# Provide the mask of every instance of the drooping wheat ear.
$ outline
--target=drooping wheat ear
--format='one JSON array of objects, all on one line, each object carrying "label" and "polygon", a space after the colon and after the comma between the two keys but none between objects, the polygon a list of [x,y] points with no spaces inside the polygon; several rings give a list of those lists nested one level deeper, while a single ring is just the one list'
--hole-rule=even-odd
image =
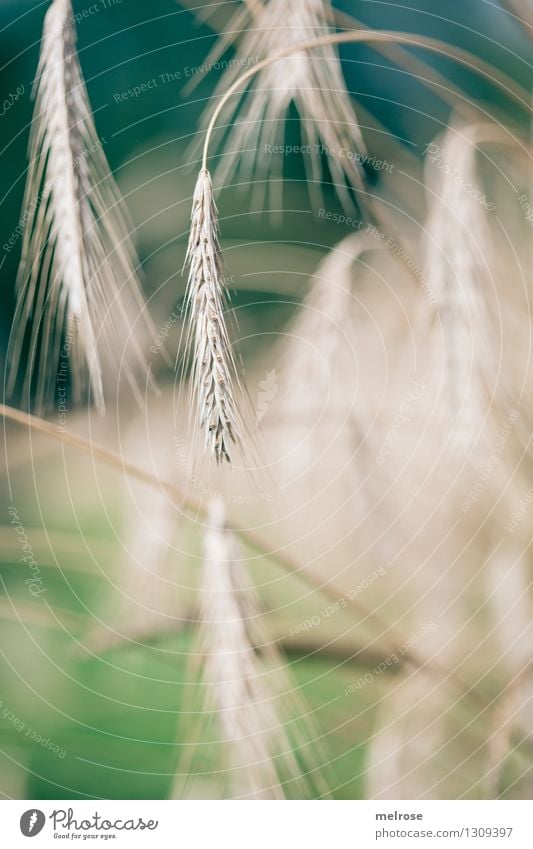
[{"label": "drooping wheat ear", "polygon": [[[270,185],[270,205],[275,211],[281,208],[281,182],[283,174],[283,156],[272,154],[272,146],[282,144],[290,108],[295,106],[301,121],[303,141],[310,148],[304,159],[310,192],[317,207],[321,204],[322,157],[326,157],[335,188],[345,208],[351,210],[355,207],[349,188],[361,191],[363,187],[361,164],[357,160],[365,148],[357,117],[345,83],[336,47],[326,43],[312,52],[294,52],[282,67],[269,65],[259,72],[252,87],[239,98],[227,104],[221,115],[223,125],[231,128],[226,137],[224,154],[215,175],[223,186],[239,175],[244,181],[254,181],[254,202],[263,205],[265,186]],[[269,0],[248,11],[248,24],[237,39],[237,56],[226,70],[214,92],[214,104],[237,78],[243,68],[280,50],[331,32],[332,10],[329,0]],[[239,9],[229,29],[242,28],[246,22],[244,10]],[[203,126],[207,126],[213,112],[213,107],[205,114]],[[222,36],[222,49],[227,46],[227,36]]]},{"label": "drooping wheat ear", "polygon": [[[336,44],[363,42],[400,42],[408,45],[423,46],[433,52],[450,54],[461,63],[473,66],[519,102],[524,104],[524,92],[503,75],[492,72],[486,64],[457,48],[449,48],[436,39],[387,31],[360,31],[344,33],[330,33],[294,43],[266,57],[237,77],[218,100],[206,125],[202,154],[202,164],[193,199],[192,226],[187,255],[189,266],[188,302],[193,321],[191,334],[195,350],[194,375],[207,377],[207,385],[197,382],[197,391],[200,407],[200,421],[206,433],[208,444],[217,460],[229,459],[228,446],[231,441],[240,442],[236,429],[238,410],[233,397],[232,382],[223,380],[217,392],[213,391],[214,366],[221,351],[206,334],[206,314],[214,317],[214,339],[224,342],[226,346],[219,363],[221,377],[231,376],[234,371],[222,309],[221,259],[218,237],[218,226],[211,181],[207,168],[210,142],[218,120],[238,90],[253,77],[278,63],[309,50],[317,51],[323,57],[323,50]],[[210,301],[194,298],[199,294],[215,293],[215,297]],[[209,311],[200,308],[200,304],[209,302],[213,308]],[[289,76],[284,68],[283,79]]]},{"label": "drooping wheat ear", "polygon": [[218,214],[214,200],[210,173],[205,169],[201,169],[194,192],[190,234],[186,258],[189,267],[186,300],[191,324],[188,336],[188,347],[192,350],[193,362],[191,385],[197,401],[199,426],[204,432],[208,450],[218,463],[224,461],[231,462],[231,446],[240,446],[242,425],[235,395],[240,387],[225,320],[225,308],[227,301],[227,292],[224,280],[218,230]]},{"label": "drooping wheat ear", "polygon": [[[294,685],[287,673],[282,660],[264,625],[255,591],[251,585],[235,537],[225,526],[225,510],[221,499],[216,499],[211,503],[204,545],[204,561],[200,603],[201,639],[203,662],[202,674],[205,690],[206,710],[214,712],[219,734],[224,764],[229,780],[229,796],[284,799],[289,793],[303,799],[310,793],[302,772],[306,765],[306,746],[300,739],[294,740],[294,729],[298,719],[297,699],[293,698]],[[293,705],[293,715],[284,717],[284,708]]]},{"label": "drooping wheat ear", "polygon": [[29,164],[24,203],[24,239],[17,286],[17,300],[10,357],[11,366],[8,390],[13,390],[30,323],[31,327],[29,357],[25,378],[25,395],[35,388],[35,408],[50,406],[50,395],[55,389],[60,359],[62,381],[69,367],[75,400],[79,400],[87,387],[98,410],[104,412],[104,366],[122,367],[134,391],[141,400],[140,376],[153,385],[149,369],[135,333],[154,333],[136,276],[138,262],[129,236],[125,210],[98,138],[76,51],[74,17],[70,0],[54,0],[45,17],[39,65],[34,88],[35,105],[29,149]]},{"label": "drooping wheat ear", "polygon": [[454,447],[468,452],[480,437],[489,403],[487,387],[491,374],[496,374],[498,353],[495,344],[497,333],[491,313],[490,298],[494,283],[491,276],[492,239],[489,220],[494,204],[485,196],[478,172],[477,126],[451,125],[440,142],[429,146],[426,156],[427,182],[432,190],[431,204],[424,237],[424,246],[426,274],[431,286],[443,336],[447,403],[453,428],[452,439]]}]

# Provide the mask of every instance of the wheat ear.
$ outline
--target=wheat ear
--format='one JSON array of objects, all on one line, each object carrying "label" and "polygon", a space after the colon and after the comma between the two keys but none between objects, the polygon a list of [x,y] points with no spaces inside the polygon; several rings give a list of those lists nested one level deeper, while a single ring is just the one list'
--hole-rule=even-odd
[{"label": "wheat ear", "polygon": [[149,369],[141,348],[131,329],[138,315],[142,316],[135,329],[154,333],[136,276],[138,262],[129,236],[125,210],[98,138],[76,51],[74,17],[70,0],[54,0],[45,17],[38,71],[34,88],[35,105],[29,148],[29,163],[24,205],[25,232],[17,285],[17,300],[10,357],[11,365],[8,392],[13,390],[29,327],[31,323],[30,349],[24,384],[27,397],[35,383],[35,408],[49,407],[49,394],[59,379],[58,366],[61,358],[61,378],[70,370],[75,400],[80,398],[87,384],[98,411],[104,412],[104,371],[107,364],[115,368],[122,366],[134,391],[141,397],[137,374],[152,384]]},{"label": "wheat ear", "polygon": [[226,528],[225,508],[221,499],[217,498],[211,503],[204,543],[203,577],[200,600],[201,638],[203,661],[202,675],[205,687],[206,709],[214,711],[224,755],[225,768],[230,776],[230,796],[245,795],[249,798],[286,798],[286,786],[302,798],[309,794],[299,763],[305,764],[305,746],[298,743],[298,761],[287,730],[288,721],[293,727],[296,716],[284,717],[283,707],[294,688],[275,645],[266,633],[256,594],[247,576],[245,564],[233,533]]},{"label": "wheat ear", "polygon": [[[216,177],[223,186],[232,181],[239,171],[245,181],[254,178],[256,196],[269,184],[273,207],[279,209],[281,198],[282,157],[269,155],[267,150],[283,141],[284,128],[291,106],[295,106],[300,117],[303,139],[308,146],[308,155],[304,158],[310,190],[317,205],[322,203],[320,184],[322,179],[321,150],[327,151],[329,167],[337,193],[346,209],[353,210],[354,206],[350,191],[363,192],[362,168],[357,156],[347,157],[343,151],[364,155],[365,147],[352,101],[347,91],[337,51],[333,43],[324,43],[312,53],[295,51],[289,54],[282,73],[273,65],[266,65],[259,71],[252,87],[233,103],[227,103],[221,116],[223,125],[230,128],[225,145],[225,154],[217,167]],[[215,89],[213,103],[223,96],[229,85],[237,79],[241,67],[255,58],[269,57],[282,47],[289,47],[331,31],[332,8],[329,0],[271,0],[266,4],[257,4],[254,10],[248,9],[252,25],[238,37],[237,62],[229,66]],[[203,127],[207,126],[213,111],[211,107],[204,116]],[[239,16],[245,13],[239,9],[234,23],[243,26]],[[227,45],[227,36],[222,36],[221,50]],[[258,204],[262,204],[263,198],[258,196]],[[232,21],[229,29],[236,28]]]},{"label": "wheat ear", "polygon": [[218,463],[225,461],[230,462],[232,446],[241,444],[241,421],[236,399],[236,393],[239,383],[224,316],[227,299],[227,292],[224,280],[218,231],[218,213],[214,200],[210,173],[204,168],[200,171],[194,192],[190,235],[185,263],[189,266],[186,302],[191,324],[188,341],[193,357],[192,387],[196,397],[199,425],[204,432],[208,450]]}]

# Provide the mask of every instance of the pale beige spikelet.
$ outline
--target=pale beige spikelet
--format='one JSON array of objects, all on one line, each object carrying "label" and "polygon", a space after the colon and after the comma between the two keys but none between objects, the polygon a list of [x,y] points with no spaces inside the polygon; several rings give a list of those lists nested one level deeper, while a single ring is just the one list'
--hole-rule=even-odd
[{"label": "pale beige spikelet", "polygon": [[[249,88],[242,96],[227,103],[220,116],[220,125],[230,128],[224,142],[224,152],[216,172],[217,180],[226,185],[238,177],[254,183],[254,202],[263,205],[265,188],[269,185],[273,210],[281,208],[281,186],[284,159],[281,148],[277,152],[272,149],[283,143],[290,107],[294,105],[300,117],[308,188],[317,207],[322,202],[321,183],[323,178],[322,157],[326,158],[336,192],[347,210],[353,210],[356,203],[350,191],[361,192],[363,185],[360,158],[366,151],[356,113],[346,87],[336,47],[324,44],[310,52],[298,52],[260,70]],[[243,28],[237,39],[237,56],[228,66],[214,92],[213,107],[206,112],[203,127],[207,126],[218,100],[244,69],[286,48],[331,32],[332,9],[329,0],[269,0],[269,3],[257,3],[245,26],[244,11],[240,9],[230,29]],[[228,36],[220,43],[225,47]]]},{"label": "pale beige spikelet", "polygon": [[34,90],[35,104],[29,150],[29,163],[24,205],[25,232],[17,286],[17,302],[10,355],[11,368],[8,391],[13,390],[30,326],[30,348],[25,380],[25,394],[28,401],[35,389],[34,409],[50,408],[59,382],[66,382],[67,371],[71,377],[74,400],[80,400],[87,388],[98,410],[104,412],[104,377],[108,366],[114,372],[121,368],[140,401],[146,384],[154,385],[138,336],[155,336],[137,278],[138,262],[131,242],[125,209],[98,138],[76,51],[76,37],[71,0],[54,0],[45,17],[39,65]]},{"label": "pale beige spikelet", "polygon": [[351,419],[358,418],[356,393],[358,356],[355,331],[357,311],[356,278],[356,266],[363,253],[376,248],[376,242],[366,233],[353,233],[346,237],[329,252],[309,280],[309,290],[288,330],[286,343],[280,368],[283,388],[275,412],[281,415],[282,426],[280,435],[285,444],[284,474],[307,474],[321,456],[323,451],[342,431],[349,432]]},{"label": "pale beige spikelet", "polygon": [[223,272],[217,213],[210,174],[203,168],[199,174],[194,192],[190,233],[186,258],[188,273],[186,300],[189,318],[188,344],[193,358],[191,390],[195,394],[199,427],[204,434],[208,452],[218,462],[231,462],[232,448],[240,446],[242,437],[242,421],[236,395],[242,395],[227,328],[225,314],[228,298]]},{"label": "pale beige spikelet", "polygon": [[454,450],[469,453],[481,436],[490,401],[489,389],[491,378],[497,371],[498,350],[495,344],[497,331],[491,313],[491,293],[494,287],[492,276],[492,240],[489,217],[495,206],[484,194],[478,170],[477,128],[457,123],[450,126],[440,141],[429,146],[426,156],[427,183],[430,189],[430,208],[424,235],[425,273],[430,284],[443,341],[445,402],[451,427],[451,440]]},{"label": "pale beige spikelet", "polygon": [[[255,591],[246,573],[246,565],[234,534],[226,527],[225,508],[221,499],[217,498],[211,503],[204,543],[204,558],[200,602],[202,674],[205,690],[205,710],[213,711],[221,749],[223,774],[228,777],[226,796],[262,799],[284,799],[288,793],[304,799],[310,794],[310,786],[302,771],[307,769],[307,745],[294,730],[296,715],[303,710],[278,650],[266,630]],[[293,711],[293,716],[286,716],[288,708]]]}]

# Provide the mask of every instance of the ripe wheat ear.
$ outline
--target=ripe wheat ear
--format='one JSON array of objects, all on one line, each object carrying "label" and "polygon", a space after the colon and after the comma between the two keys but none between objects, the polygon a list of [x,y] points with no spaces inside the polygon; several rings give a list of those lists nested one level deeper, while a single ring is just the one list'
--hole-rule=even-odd
[{"label": "ripe wheat ear", "polygon": [[38,71],[34,88],[35,105],[29,148],[29,164],[24,203],[25,232],[17,285],[17,299],[10,356],[9,393],[13,390],[28,331],[31,324],[29,356],[23,390],[29,402],[31,390],[35,388],[34,408],[43,409],[50,406],[50,394],[55,390],[59,360],[68,360],[75,399],[79,400],[87,387],[99,413],[104,411],[104,366],[122,367],[139,401],[143,383],[154,385],[142,348],[133,331],[155,335],[136,275],[138,263],[129,235],[126,212],[98,138],[77,54],[73,12],[70,0],[54,0],[45,17]]},{"label": "ripe wheat ear", "polygon": [[194,192],[190,234],[186,258],[189,269],[186,298],[186,305],[191,319],[186,346],[192,351],[193,361],[191,386],[196,398],[199,426],[204,431],[207,449],[217,462],[231,462],[231,447],[241,445],[242,423],[236,400],[236,391],[239,385],[235,362],[232,352],[224,315],[227,293],[224,281],[218,230],[218,214],[214,200],[211,178],[207,169],[201,168]]}]

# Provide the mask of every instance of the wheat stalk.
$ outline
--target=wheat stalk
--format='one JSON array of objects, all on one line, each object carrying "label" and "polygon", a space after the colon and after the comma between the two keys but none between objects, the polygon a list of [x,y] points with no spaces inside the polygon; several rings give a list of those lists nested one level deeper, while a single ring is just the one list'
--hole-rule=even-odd
[{"label": "wheat stalk", "polygon": [[202,160],[202,168],[206,168],[211,138],[218,120],[231,97],[254,76],[268,66],[297,53],[336,44],[358,43],[379,44],[400,44],[413,47],[420,47],[453,60],[470,69],[475,71],[501,90],[504,94],[531,113],[531,106],[528,92],[505,74],[495,70],[493,66],[468,52],[431,37],[385,30],[365,30],[363,31],[333,33],[323,36],[319,36],[293,44],[273,53],[248,69],[226,88],[213,111],[205,132]]},{"label": "wheat stalk", "polygon": [[76,51],[74,19],[70,0],[54,0],[45,17],[38,71],[34,89],[35,104],[29,149],[29,164],[24,203],[26,223],[17,286],[17,300],[10,357],[11,367],[7,391],[13,390],[28,331],[31,323],[30,349],[24,384],[27,399],[35,382],[35,406],[40,410],[50,405],[49,395],[70,371],[75,399],[79,400],[87,385],[98,412],[104,412],[104,366],[122,367],[139,401],[143,396],[136,374],[153,386],[147,362],[134,333],[154,333],[136,276],[138,262],[130,239],[123,202],[111,174],[97,134]]}]

